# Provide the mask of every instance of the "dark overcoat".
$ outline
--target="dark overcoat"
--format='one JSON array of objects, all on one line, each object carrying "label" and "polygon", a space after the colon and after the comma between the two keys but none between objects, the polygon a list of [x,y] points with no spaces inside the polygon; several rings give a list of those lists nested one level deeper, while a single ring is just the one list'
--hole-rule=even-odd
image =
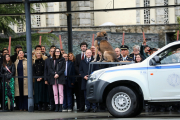
[{"label": "dark overcoat", "polygon": [[[79,72],[81,75],[82,79],[81,86],[81,90],[86,90],[86,87],[87,81],[88,80],[84,79],[84,76],[88,75],[89,67],[89,62],[87,62],[86,58],[83,60],[81,60],[79,68]],[[99,66],[98,68],[98,65],[93,65],[93,70],[89,70],[91,71],[94,72],[92,71],[98,70]],[[91,59],[91,61],[90,62],[94,60],[92,56]],[[89,74],[91,74],[90,72]]]},{"label": "dark overcoat", "polygon": [[50,70],[49,67],[50,63],[50,59],[53,59],[49,57],[45,60],[44,73],[44,79],[46,82],[47,80],[49,84],[50,71],[49,73]]},{"label": "dark overcoat", "polygon": [[[71,61],[67,61],[68,65],[67,63],[67,76],[75,76],[75,70],[74,63]],[[71,85],[71,83],[75,84],[75,77],[66,77],[66,85],[67,85],[71,88],[75,87],[73,86],[75,85]]]},{"label": "dark overcoat", "polygon": [[50,59],[49,70],[50,77],[49,80],[50,85],[54,85],[55,83],[55,77],[54,79],[55,73],[59,75],[60,76],[56,79],[56,83],[59,84],[66,84],[65,75],[64,75],[66,63],[64,58],[63,57],[59,59],[57,59],[56,58],[55,63],[54,65],[54,60],[52,59]]},{"label": "dark overcoat", "polygon": [[[34,101],[37,105],[39,102],[47,102],[45,103],[49,102],[48,90],[48,86],[45,84],[44,79],[44,77],[41,81],[37,81],[38,78],[35,78],[34,87]],[[33,75],[35,76],[44,76],[44,69],[45,61],[42,59],[37,59],[33,65]],[[42,77],[38,77],[40,78]]]}]

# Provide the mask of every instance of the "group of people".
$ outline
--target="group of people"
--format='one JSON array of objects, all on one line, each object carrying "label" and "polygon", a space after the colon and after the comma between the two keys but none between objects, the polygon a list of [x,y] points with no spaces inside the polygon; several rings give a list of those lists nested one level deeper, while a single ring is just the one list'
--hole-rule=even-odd
[{"label": "group of people", "polygon": [[[88,45],[85,41],[80,44],[81,53],[75,57],[73,53],[67,53],[62,49],[56,48],[55,46],[51,46],[49,50],[49,55],[46,54],[46,50],[45,46],[37,45],[32,53],[33,80],[33,89],[35,109],[44,111],[48,109],[49,104],[49,111],[64,112],[69,112],[73,111],[74,102],[74,98],[76,98],[77,110],[87,112],[92,111],[96,113],[98,105],[93,103],[89,103],[86,98],[86,85],[88,78],[89,62],[93,61],[95,56],[95,47],[93,46],[88,50]],[[5,75],[5,105],[6,109],[13,110],[14,108],[14,102],[16,105],[16,109],[23,111],[28,111],[28,81],[27,77],[22,76],[28,76],[27,71],[27,57],[24,53],[20,44],[15,47],[15,54],[10,57],[8,49],[4,48],[2,52],[2,57],[0,58],[1,72],[0,70],[1,75]],[[133,47],[133,51],[130,55],[128,46],[124,45],[120,46],[120,48],[115,48],[115,52],[119,61],[134,61],[137,63],[141,62],[158,49],[154,48],[152,49],[146,45],[146,41],[144,41],[141,46],[136,45]],[[101,66],[95,65],[91,71],[97,70]],[[1,88],[0,92],[2,95],[2,85],[4,84],[1,80]],[[97,53],[99,57],[102,53]],[[0,102],[2,108],[2,98]],[[12,76],[16,76],[15,78]]]}]

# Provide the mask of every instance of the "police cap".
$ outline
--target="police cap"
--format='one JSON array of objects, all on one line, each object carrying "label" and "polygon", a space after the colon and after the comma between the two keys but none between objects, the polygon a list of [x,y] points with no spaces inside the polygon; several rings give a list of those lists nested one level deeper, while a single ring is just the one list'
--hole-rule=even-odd
[{"label": "police cap", "polygon": [[129,48],[129,47],[125,45],[121,45],[120,49],[121,47],[121,50],[128,50]]}]

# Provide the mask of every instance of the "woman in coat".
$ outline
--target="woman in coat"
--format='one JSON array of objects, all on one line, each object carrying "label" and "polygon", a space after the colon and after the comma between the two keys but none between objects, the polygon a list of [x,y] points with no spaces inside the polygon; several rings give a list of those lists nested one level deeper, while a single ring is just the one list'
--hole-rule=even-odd
[{"label": "woman in coat", "polygon": [[[15,67],[10,58],[10,56],[11,55],[8,54],[4,55],[3,62],[1,69],[1,74],[5,75],[5,105],[6,107],[8,103],[8,109],[12,111],[14,107],[14,78],[11,77],[14,76],[15,71]],[[7,107],[6,108],[7,110]]]},{"label": "woman in coat", "polygon": [[[63,85],[66,83],[65,78],[64,71],[65,73],[65,64],[66,66],[65,60],[62,56],[61,51],[60,53],[60,49],[56,48],[53,54],[53,58],[51,59],[50,60],[50,81],[49,81],[53,88],[54,95],[55,105],[56,107],[55,112],[62,112],[63,96]],[[59,91],[59,95],[58,97],[58,93]]]},{"label": "woman in coat", "polygon": [[137,54],[135,58],[135,63],[139,63],[143,61],[142,55],[141,54]]},{"label": "woman in coat", "polygon": [[[19,108],[21,112],[23,110],[26,111],[28,110],[28,79],[26,78],[15,78],[15,96],[19,96]],[[18,53],[18,55],[17,59],[14,64],[15,64],[15,76],[21,77],[26,76],[27,76],[27,60],[24,56],[24,53],[21,49]]]},{"label": "woman in coat", "polygon": [[[48,90],[47,92],[48,88],[47,85],[45,83],[43,78],[35,78],[34,89],[35,94],[34,97],[34,103],[37,104],[38,104],[38,109],[39,111],[44,110],[46,110],[47,104],[49,100],[47,99],[49,99],[48,96]],[[33,65],[33,75],[36,76],[44,76],[44,69],[45,61],[43,60],[41,51],[36,51],[35,54],[36,59],[34,64]],[[44,104],[44,106],[42,109],[42,105]]]}]

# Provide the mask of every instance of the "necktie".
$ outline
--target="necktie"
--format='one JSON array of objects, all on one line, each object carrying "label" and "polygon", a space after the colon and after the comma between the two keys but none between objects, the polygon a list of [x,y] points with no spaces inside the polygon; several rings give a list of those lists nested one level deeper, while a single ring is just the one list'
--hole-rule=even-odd
[{"label": "necktie", "polygon": [[83,51],[82,60],[84,60],[84,53]]}]

